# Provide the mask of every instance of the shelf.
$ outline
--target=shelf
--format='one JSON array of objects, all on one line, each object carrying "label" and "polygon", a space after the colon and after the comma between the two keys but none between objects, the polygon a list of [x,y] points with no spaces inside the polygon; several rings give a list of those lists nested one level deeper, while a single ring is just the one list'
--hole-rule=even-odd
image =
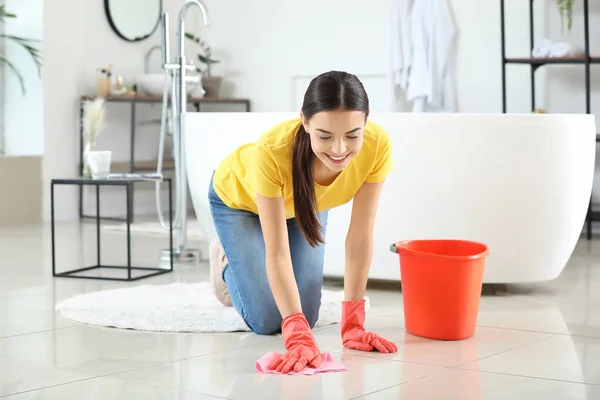
[{"label": "shelf", "polygon": [[[135,161],[133,172],[152,171],[157,171],[157,160],[149,160],[145,161]],[[130,172],[130,164],[127,160],[123,162],[115,162],[111,163],[111,172],[119,173]],[[172,170],[175,168],[175,164],[174,160],[164,160],[162,168],[164,170]]]},{"label": "shelf", "polygon": [[[188,96],[186,101],[191,104],[202,104],[207,103],[216,104],[244,104],[249,107],[250,100],[246,98],[236,98],[214,97],[201,97],[199,98]],[[134,96],[123,95],[121,96],[113,96],[111,95],[104,97],[106,102],[130,102],[153,103],[162,103],[163,99],[162,96],[158,96],[139,94]],[[80,97],[81,101],[95,100],[98,96],[94,95],[84,95]]]},{"label": "shelf", "polygon": [[[550,58],[505,58],[505,63],[512,64],[523,64],[536,65],[538,66],[548,64],[585,64],[586,60],[584,56],[579,57],[572,57]],[[600,57],[590,57],[590,64],[595,64],[600,63]]]}]

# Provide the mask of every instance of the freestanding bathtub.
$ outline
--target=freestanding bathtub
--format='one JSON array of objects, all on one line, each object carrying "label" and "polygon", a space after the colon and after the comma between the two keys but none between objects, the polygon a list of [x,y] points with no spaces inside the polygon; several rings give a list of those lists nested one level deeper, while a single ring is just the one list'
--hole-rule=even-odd
[{"label": "freestanding bathtub", "polygon": [[[484,275],[484,283],[509,283],[551,280],[559,276],[567,262],[581,233],[592,188],[595,158],[595,121],[593,115],[521,114],[434,114],[382,113],[369,117],[388,131],[392,139],[395,167],[386,182],[380,202],[375,231],[375,246],[370,278],[400,280],[398,257],[389,251],[390,244],[400,240],[426,238],[457,238],[481,241],[489,245],[490,253]],[[208,237],[214,237],[207,199],[207,188],[212,172],[222,158],[240,144],[256,140],[267,128],[284,119],[297,117],[298,113],[189,113],[186,118],[186,149],[190,193],[196,214]],[[350,218],[351,207],[351,203],[330,211],[327,233],[325,275],[342,277],[344,269],[344,241]]]}]

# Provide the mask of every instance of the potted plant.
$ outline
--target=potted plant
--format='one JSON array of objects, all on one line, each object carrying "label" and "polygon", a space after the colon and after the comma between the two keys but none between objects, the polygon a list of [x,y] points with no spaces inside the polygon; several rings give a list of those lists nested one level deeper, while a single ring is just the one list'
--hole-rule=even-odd
[{"label": "potted plant", "polygon": [[[6,39],[14,42],[24,48],[31,56],[38,70],[38,75],[41,76],[42,59],[41,50],[35,47],[34,44],[39,42],[38,40],[28,39],[16,36],[1,33],[0,36],[0,40]],[[0,51],[0,64],[5,64],[18,78],[23,94],[26,94],[24,79],[20,72],[13,63],[8,60]],[[0,7],[0,23],[4,23],[6,18],[16,18],[16,15],[6,11],[6,6],[2,5]]]},{"label": "potted plant", "polygon": [[566,16],[567,22],[567,27],[569,31],[572,29],[573,13],[573,8],[574,0],[557,0],[558,9],[561,19],[561,30],[564,30],[564,20]]},{"label": "potted plant", "polygon": [[198,54],[198,60],[205,65],[204,70],[196,65],[196,71],[202,75],[202,85],[205,92],[205,96],[214,98],[219,97],[219,93],[222,80],[222,77],[212,76],[211,65],[221,62],[213,57],[211,49],[206,42],[202,40],[198,37],[190,33],[186,32],[185,37],[190,40],[199,45],[204,54]]}]

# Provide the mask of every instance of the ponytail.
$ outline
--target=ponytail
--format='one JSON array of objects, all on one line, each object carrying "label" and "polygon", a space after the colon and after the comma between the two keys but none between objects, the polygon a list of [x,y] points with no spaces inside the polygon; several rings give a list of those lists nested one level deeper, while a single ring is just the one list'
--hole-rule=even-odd
[{"label": "ponytail", "polygon": [[324,243],[322,236],[322,227],[319,219],[317,215],[317,204],[314,187],[313,172],[313,158],[314,154],[311,147],[311,140],[309,135],[301,124],[296,134],[293,146],[293,162],[292,173],[295,216],[296,221],[301,231],[308,242],[312,247],[317,247],[320,243]]}]

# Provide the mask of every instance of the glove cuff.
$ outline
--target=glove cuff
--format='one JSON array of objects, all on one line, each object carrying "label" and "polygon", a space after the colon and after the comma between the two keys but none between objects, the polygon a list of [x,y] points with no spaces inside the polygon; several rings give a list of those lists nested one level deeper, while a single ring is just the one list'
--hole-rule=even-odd
[{"label": "glove cuff", "polygon": [[284,340],[285,349],[289,350],[293,347],[301,343],[314,342],[314,338],[309,324],[305,316],[301,311],[290,315],[284,318],[281,324],[282,336]]},{"label": "glove cuff", "polygon": [[365,315],[365,305],[366,301],[363,299],[357,300],[342,301],[342,322],[341,327],[342,331],[342,335],[347,331],[354,328],[364,329]]}]

